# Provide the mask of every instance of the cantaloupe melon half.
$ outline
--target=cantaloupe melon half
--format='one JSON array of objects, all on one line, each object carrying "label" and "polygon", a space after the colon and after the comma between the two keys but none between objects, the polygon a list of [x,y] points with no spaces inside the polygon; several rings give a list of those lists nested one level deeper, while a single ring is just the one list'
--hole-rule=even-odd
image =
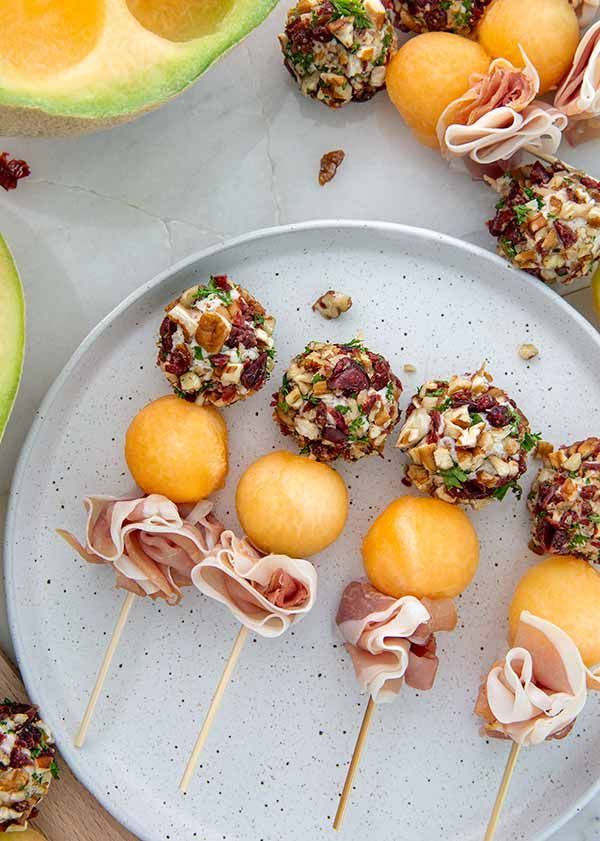
[{"label": "cantaloupe melon half", "polygon": [[261,23],[276,4],[277,0],[12,0],[0,3],[0,134],[63,135],[97,131],[131,119],[145,111],[157,107],[189,86],[219,57]]},{"label": "cantaloupe melon half", "polygon": [[25,338],[25,313],[23,292],[18,272],[11,254],[4,240],[0,236],[0,441],[1,441],[17,392],[22,372]]}]

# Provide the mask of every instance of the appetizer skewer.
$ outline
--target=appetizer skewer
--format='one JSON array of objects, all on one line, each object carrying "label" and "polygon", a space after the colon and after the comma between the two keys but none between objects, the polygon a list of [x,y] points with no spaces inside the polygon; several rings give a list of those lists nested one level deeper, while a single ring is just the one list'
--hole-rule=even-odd
[{"label": "appetizer skewer", "polygon": [[485,841],[493,840],[521,748],[540,744],[549,739],[563,739],[569,734],[586,702],[588,690],[600,691],[600,669],[587,667],[600,659],[600,576],[585,561],[562,555],[540,563],[525,574],[515,591],[510,611],[511,648],[502,660],[494,664],[480,689],[475,711],[484,721],[483,732],[486,737],[506,739],[513,743],[485,836]]},{"label": "appetizer skewer", "polygon": [[271,638],[279,636],[312,609],[316,598],[317,586],[317,572],[309,561],[281,555],[261,553],[245,539],[239,539],[230,531],[224,531],[219,546],[195,567],[191,575],[193,584],[204,594],[226,605],[242,626],[238,634],[201,728],[193,750],[180,783],[180,791],[187,792],[205,743],[250,630],[264,637]]},{"label": "appetizer skewer", "polygon": [[420,690],[432,689],[438,666],[435,634],[439,631],[451,631],[456,627],[457,617],[452,599],[466,589],[478,567],[479,547],[475,532],[463,510],[439,500],[403,496],[390,505],[374,522],[363,543],[363,558],[370,583],[354,580],[343,592],[336,621],[352,660],[359,683],[370,695],[333,824],[335,830],[340,828],[376,704],[394,701],[404,683]]},{"label": "appetizer skewer", "polygon": [[212,504],[204,500],[186,510],[161,495],[154,494],[147,497],[122,499],[105,496],[88,496],[84,502],[88,515],[85,545],[81,544],[70,532],[56,530],[82,558],[90,563],[112,565],[116,574],[116,587],[128,591],[100,669],[85,713],[75,738],[75,747],[83,746],[103,687],[135,599],[147,596],[154,600],[162,599],[170,606],[178,605],[183,596],[181,587],[191,585],[191,573],[195,565],[218,544],[223,527],[211,512]]}]

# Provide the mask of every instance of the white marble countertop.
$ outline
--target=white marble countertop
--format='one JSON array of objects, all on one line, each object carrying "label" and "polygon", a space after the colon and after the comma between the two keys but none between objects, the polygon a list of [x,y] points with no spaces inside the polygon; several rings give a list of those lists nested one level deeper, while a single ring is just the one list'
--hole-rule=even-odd
[{"label": "white marble countertop", "polygon": [[[493,248],[483,222],[492,214],[494,198],[486,186],[448,168],[437,154],[416,144],[383,92],[371,102],[334,112],[299,96],[282,64],[276,39],[284,18],[286,4],[281,3],[268,21],[208,72],[196,86],[161,110],[109,133],[73,139],[0,139],[0,150],[28,160],[33,174],[12,193],[0,195],[0,229],[13,251],[22,275],[27,299],[28,344],[22,385],[11,422],[0,449],[0,531],[15,461],[36,410],[50,384],[85,334],[129,292],[179,259],[230,236],[262,227],[315,218],[356,218],[394,221],[436,229]],[[555,836],[558,841],[591,841],[600,838],[600,797]],[[318,162],[325,151],[342,147],[347,156],[334,181],[322,188],[317,183]],[[562,152],[568,160],[598,175],[598,145],[590,144],[575,151],[567,148]],[[569,301],[594,322],[590,289],[584,284],[566,290]],[[0,644],[12,651],[2,600],[0,615]]]}]

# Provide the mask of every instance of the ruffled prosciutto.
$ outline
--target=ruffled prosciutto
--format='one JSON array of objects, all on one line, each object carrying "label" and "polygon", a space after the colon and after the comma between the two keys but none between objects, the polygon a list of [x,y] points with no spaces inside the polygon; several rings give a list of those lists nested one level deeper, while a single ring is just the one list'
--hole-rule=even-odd
[{"label": "ruffled prosciutto", "polygon": [[254,632],[266,637],[275,637],[284,633],[293,622],[298,620],[311,610],[316,599],[317,587],[317,573],[310,561],[279,555],[263,555],[245,539],[238,538],[230,531],[225,531],[221,536],[219,546],[196,565],[191,574],[192,582],[202,593],[225,604],[239,621]]},{"label": "ruffled prosciutto", "polygon": [[108,496],[89,496],[84,501],[88,516],[85,547],[71,533],[63,530],[56,530],[85,561],[97,564],[111,564],[116,572],[117,586],[141,596],[163,599],[171,605],[178,604],[182,596],[180,586],[191,585],[191,573],[195,566],[218,545],[224,527],[211,512],[212,504],[204,499],[193,507],[177,505],[162,495],[153,494],[146,497],[120,499]]},{"label": "ruffled prosciutto", "polygon": [[448,159],[469,158],[477,164],[486,166],[511,159],[525,146],[530,145],[550,155],[557,150],[568,121],[564,114],[546,103],[535,99],[539,90],[539,74],[523,51],[524,69],[516,68],[507,60],[500,58],[493,61],[486,75],[474,75],[471,79],[472,86],[463,96],[448,105],[438,121],[437,132],[442,154]]},{"label": "ruffled prosciutto", "polygon": [[521,615],[514,648],[509,651],[502,662],[495,663],[480,690],[475,710],[485,721],[484,730],[486,735],[510,739],[522,745],[535,745],[552,738],[559,739],[567,735],[585,704],[588,689],[600,690],[600,671],[593,672],[586,668],[577,647],[569,635],[557,626],[524,610]]},{"label": "ruffled prosciutto", "polygon": [[403,682],[419,690],[428,690],[433,686],[439,662],[436,653],[435,631],[453,631],[458,620],[452,600],[418,599],[410,595],[397,599],[384,595],[367,582],[355,581],[345,587],[338,610],[336,621],[352,659],[358,681],[376,703],[391,702],[399,692]]},{"label": "ruffled prosciutto", "polygon": [[567,136],[573,146],[600,135],[600,20],[584,34],[575,55],[572,66],[556,95],[553,105],[570,118]]}]

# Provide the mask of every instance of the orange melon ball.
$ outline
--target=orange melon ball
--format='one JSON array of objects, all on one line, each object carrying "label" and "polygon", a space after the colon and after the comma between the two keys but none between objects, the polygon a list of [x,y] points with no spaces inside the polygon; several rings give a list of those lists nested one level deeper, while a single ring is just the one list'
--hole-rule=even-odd
[{"label": "orange melon ball", "polygon": [[479,542],[474,528],[463,509],[440,500],[421,497],[404,496],[391,503],[373,523],[363,542],[362,551],[366,573],[373,586],[385,594],[398,598],[407,595],[435,598],[454,597],[463,592],[474,577],[479,561]]},{"label": "orange melon ball", "polygon": [[570,555],[548,557],[528,570],[517,585],[509,610],[510,642],[514,641],[521,611],[525,610],[560,627],[571,636],[578,647],[586,666],[600,664],[600,575],[588,562]]},{"label": "orange melon ball", "polygon": [[540,93],[544,93],[557,86],[569,68],[580,40],[580,29],[576,14],[569,0],[494,0],[485,13],[478,27],[478,38],[483,48],[494,58],[503,57],[509,60],[516,66],[524,66],[519,46],[521,45],[540,75]]},{"label": "orange melon ball", "polygon": [[243,474],[237,487],[236,506],[241,525],[252,542],[263,551],[300,558],[307,557],[319,552],[335,541],[344,529],[348,511],[348,492],[340,475],[329,466],[286,451],[276,451],[257,460]]},{"label": "orange melon ball", "polygon": [[226,424],[217,410],[209,406],[200,406],[186,401],[174,395],[168,395],[148,404],[135,416],[126,433],[125,456],[129,469],[138,485],[148,494],[161,494],[178,503],[195,502],[207,496],[224,485],[228,469],[228,441]]},{"label": "orange melon ball", "polygon": [[470,86],[469,81],[472,74],[487,72],[491,59],[479,44],[455,34],[444,32],[430,32],[418,36],[405,43],[388,65],[386,77],[387,91],[393,103],[421,143],[438,149],[436,127],[440,116],[448,105],[463,94]]}]

